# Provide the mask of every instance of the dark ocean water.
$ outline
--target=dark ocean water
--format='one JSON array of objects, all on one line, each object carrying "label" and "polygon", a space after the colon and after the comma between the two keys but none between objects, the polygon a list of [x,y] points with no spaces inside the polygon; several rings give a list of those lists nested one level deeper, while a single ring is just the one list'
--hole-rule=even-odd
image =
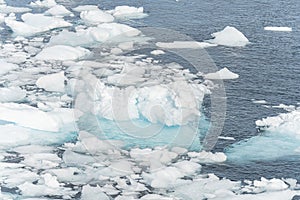
[{"label": "dark ocean water", "polygon": [[[135,27],[159,27],[172,29],[187,35],[198,41],[210,39],[210,34],[223,29],[227,26],[234,26],[243,33],[252,43],[242,48],[233,48],[218,46],[206,50],[219,68],[227,67],[232,71],[240,75],[239,79],[225,82],[227,102],[227,111],[225,124],[222,135],[234,137],[237,141],[228,141],[220,140],[215,147],[214,151],[223,151],[234,142],[240,141],[260,134],[255,126],[255,121],[264,117],[276,115],[285,111],[273,108],[266,108],[252,102],[252,99],[265,100],[271,105],[277,105],[281,103],[289,105],[295,105],[299,102],[300,94],[299,88],[300,84],[300,4],[298,0],[256,0],[252,1],[240,0],[228,0],[224,1],[216,0],[205,1],[201,0],[158,0],[154,1],[144,0],[132,1],[128,0],[100,1],[91,0],[75,1],[62,1],[57,1],[69,7],[80,4],[98,4],[100,8],[107,9],[120,5],[143,6],[145,11],[149,16],[143,19],[126,22]],[[300,179],[300,171],[298,167],[300,163],[300,157],[283,157],[279,159],[240,164],[230,161],[221,165],[209,165],[202,167],[205,172],[214,173],[219,176],[237,180],[246,179],[256,179],[262,177],[290,177]],[[280,32],[264,31],[264,26],[287,26],[293,28],[293,32]],[[6,1],[15,4],[19,4],[13,1]]]}]

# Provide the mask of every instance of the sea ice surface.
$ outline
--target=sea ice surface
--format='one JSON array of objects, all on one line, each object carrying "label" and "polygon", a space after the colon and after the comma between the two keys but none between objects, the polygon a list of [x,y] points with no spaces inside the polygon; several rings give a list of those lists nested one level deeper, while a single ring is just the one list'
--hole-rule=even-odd
[{"label": "sea ice surface", "polygon": [[71,12],[62,5],[56,5],[52,7],[46,11],[45,12],[44,14],[46,15],[59,16],[69,16],[73,15],[72,12]]},{"label": "sea ice surface", "polygon": [[80,14],[81,19],[86,23],[88,24],[95,25],[102,23],[114,22],[114,17],[108,13],[105,12],[99,9],[95,9],[93,10],[82,11]]},{"label": "sea ice surface", "polygon": [[143,18],[147,16],[148,15],[144,13],[144,11],[143,7],[135,8],[137,7],[125,6],[118,6],[114,9],[107,12],[111,13],[114,17],[119,18],[134,19],[138,19]]},{"label": "sea ice surface", "polygon": [[65,90],[65,85],[66,77],[64,76],[64,72],[60,72],[58,73],[52,74],[43,76],[39,78],[36,82],[36,85],[40,88],[42,88],[46,90],[46,91],[59,92],[64,92]]},{"label": "sea ice surface", "polygon": [[175,41],[171,43],[159,42],[157,42],[156,45],[157,46],[161,48],[174,49],[183,49],[181,48],[188,49],[200,49],[215,46],[217,45],[205,42],[186,41],[185,41]]}]

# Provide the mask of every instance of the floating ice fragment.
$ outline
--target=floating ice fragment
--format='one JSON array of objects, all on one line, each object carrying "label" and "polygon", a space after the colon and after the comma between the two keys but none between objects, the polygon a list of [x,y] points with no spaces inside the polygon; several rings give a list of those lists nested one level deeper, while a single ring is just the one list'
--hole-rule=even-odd
[{"label": "floating ice fragment", "polygon": [[228,69],[226,67],[214,73],[209,73],[205,75],[204,76],[205,79],[217,80],[219,79],[223,80],[230,79],[236,79],[240,76],[237,74],[232,72]]},{"label": "floating ice fragment", "polygon": [[0,3],[0,13],[6,14],[13,13],[19,13],[30,12],[31,10],[30,8],[22,7],[16,7],[8,6],[4,4],[1,5]]},{"label": "floating ice fragment", "polygon": [[252,102],[256,104],[267,104],[267,101],[265,100],[254,100],[253,98]]},{"label": "floating ice fragment", "polygon": [[6,25],[10,27],[15,34],[21,36],[31,36],[40,33],[45,32],[56,28],[67,27],[72,25],[64,20],[65,19],[55,17],[45,16],[42,14],[37,14],[25,13],[27,14],[23,14],[21,18],[22,18],[23,22],[14,20],[6,17],[5,21]]},{"label": "floating ice fragment", "polygon": [[42,0],[36,0],[38,1],[32,2],[31,1],[30,6],[35,7],[46,7],[50,8],[56,6],[57,4],[55,0],[44,0],[40,1]]},{"label": "floating ice fragment", "polygon": [[160,55],[165,54],[165,52],[161,50],[154,50],[150,52],[152,55]]},{"label": "floating ice fragment", "polygon": [[74,11],[79,12],[93,10],[99,10],[98,6],[94,5],[81,5],[79,6],[75,7],[77,8],[73,8]]},{"label": "floating ice fragment", "polygon": [[64,81],[65,83],[66,77],[64,76],[64,72],[60,72],[58,73],[52,74],[43,76],[41,77],[36,81],[36,85],[40,88],[42,88],[46,90],[46,91],[59,92],[64,92],[65,90],[65,86]]},{"label": "floating ice fragment", "polygon": [[245,37],[246,36],[235,28],[236,27],[227,26],[224,30],[212,34],[212,37],[214,37],[214,39],[208,40],[208,42],[219,45],[227,46],[232,47],[242,47],[248,44],[249,44],[249,40]]},{"label": "floating ice fragment", "polygon": [[18,65],[6,62],[5,60],[0,59],[0,75],[4,75],[11,71],[15,70],[15,69],[19,68]]},{"label": "floating ice fragment", "polygon": [[80,14],[81,19],[83,19],[85,23],[93,25],[96,25],[101,23],[105,23],[112,22],[114,21],[114,17],[111,15],[110,14],[98,9],[99,10],[94,10],[82,11]]},{"label": "floating ice fragment", "polygon": [[292,28],[290,27],[274,27],[268,26],[263,28],[265,29],[263,30],[270,31],[274,31],[287,32],[291,32],[292,30]]},{"label": "floating ice fragment", "polygon": [[83,186],[81,194],[81,200],[93,200],[91,199],[97,200],[95,199],[102,200],[108,200],[110,199],[106,194],[102,192],[101,188],[99,186],[93,187],[89,185],[84,185],[86,186]]},{"label": "floating ice fragment", "polygon": [[7,88],[0,88],[0,102],[16,102],[20,101],[24,99],[26,95],[26,91],[25,91],[18,87],[11,87]]},{"label": "floating ice fragment", "polygon": [[161,48],[174,49],[179,49],[183,48],[192,49],[200,49],[215,46],[217,45],[213,44],[212,44],[204,42],[186,41],[175,41],[171,43],[157,42],[156,45],[157,46]]},{"label": "floating ice fragment", "polygon": [[67,60],[76,60],[84,58],[90,55],[90,51],[84,48],[80,47],[74,47],[63,45],[57,45],[55,46],[47,47],[42,50],[36,57],[37,59],[42,60],[62,60],[60,61]]},{"label": "floating ice fragment", "polygon": [[144,13],[144,11],[143,7],[135,8],[137,7],[123,6],[118,6],[113,10],[107,11],[110,13],[115,17],[118,18],[134,19],[138,19],[143,18],[147,16],[148,15]]},{"label": "floating ice fragment", "polygon": [[73,15],[72,12],[71,12],[62,5],[55,5],[55,6],[51,8],[44,12],[46,13],[43,14],[47,15],[60,16],[69,16]]}]

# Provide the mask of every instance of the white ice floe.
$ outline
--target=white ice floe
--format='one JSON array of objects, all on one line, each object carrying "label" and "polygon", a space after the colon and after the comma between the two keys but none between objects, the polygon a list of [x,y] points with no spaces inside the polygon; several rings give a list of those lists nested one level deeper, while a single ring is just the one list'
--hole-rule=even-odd
[{"label": "white ice floe", "polygon": [[31,10],[30,8],[22,7],[14,7],[3,4],[1,5],[0,3],[0,13],[6,14],[13,13],[19,13],[30,12]]},{"label": "white ice floe", "polygon": [[46,11],[45,12],[44,14],[46,15],[59,16],[72,16],[73,14],[72,12],[67,9],[62,5],[56,5]]},{"label": "white ice floe", "polygon": [[82,11],[80,14],[80,18],[87,24],[96,25],[101,23],[105,23],[112,22],[114,21],[114,17],[108,13],[105,12],[99,9],[95,10]]},{"label": "white ice floe", "polygon": [[209,73],[204,75],[205,80],[206,79],[217,80],[219,79],[224,80],[231,79],[235,79],[239,78],[239,75],[230,71],[230,70],[225,67],[225,68],[222,69],[214,73]]},{"label": "white ice floe", "polygon": [[154,50],[150,52],[152,55],[160,55],[165,54],[165,52],[161,50]]},{"label": "white ice floe", "polygon": [[31,36],[40,33],[45,32],[56,28],[67,27],[72,25],[70,23],[65,21],[64,19],[55,17],[45,16],[42,14],[35,14],[27,13],[20,16],[23,21],[18,21],[8,18],[5,19],[5,21],[6,25],[10,27],[14,33],[15,34],[19,36]]},{"label": "white ice floe", "polygon": [[248,44],[249,44],[249,40],[245,37],[246,36],[234,27],[228,26],[223,30],[212,34],[213,39],[206,41],[208,42],[219,45],[227,46],[232,47],[242,47]]},{"label": "white ice floe", "polygon": [[0,13],[0,24],[4,22],[6,14],[4,14]]},{"label": "white ice floe", "polygon": [[21,126],[38,130],[47,131],[58,132],[65,124],[73,123],[77,120],[74,118],[74,111],[71,109],[57,109],[50,112],[44,112],[34,107],[22,104],[12,103],[0,103],[0,120],[11,122]]},{"label": "white ice floe", "polygon": [[94,5],[82,5],[78,6],[72,9],[73,10],[77,12],[87,11],[94,10],[99,10],[98,6]]},{"label": "white ice floe", "polygon": [[85,58],[91,54],[90,51],[84,48],[80,47],[74,47],[62,45],[57,45],[53,46],[44,48],[41,52],[36,55],[36,59],[43,60],[62,60],[60,61],[67,60],[76,60]]},{"label": "white ice floe", "polygon": [[50,45],[56,45],[60,44],[60,45],[83,46],[89,46],[94,45],[100,42],[101,43],[107,42],[108,43],[119,43],[130,42],[134,41],[134,37],[138,36],[141,32],[137,29],[131,27],[127,25],[118,23],[102,23],[95,27],[90,27],[84,30],[79,30],[75,32],[67,31],[66,30],[61,32],[57,35],[52,37],[50,40]]},{"label": "white ice floe", "polygon": [[290,105],[280,104],[276,106],[272,106],[272,108],[280,108],[290,112],[295,110],[297,108],[293,105]]},{"label": "white ice floe", "polygon": [[26,91],[21,89],[22,88],[16,87],[9,87],[7,88],[0,88],[0,102],[16,102],[20,101],[24,99],[26,95]]},{"label": "white ice floe", "polygon": [[157,42],[156,45],[157,46],[161,48],[174,49],[178,49],[184,48],[191,49],[200,49],[215,46],[217,45],[213,44],[212,44],[204,42],[186,41],[175,41],[171,43]]},{"label": "white ice floe", "polygon": [[0,59],[0,75],[3,75],[8,73],[19,68],[19,66],[15,64],[9,63],[4,60]]},{"label": "white ice floe", "polygon": [[46,90],[46,91],[59,92],[64,92],[65,90],[65,85],[66,77],[64,76],[64,72],[60,72],[58,73],[52,74],[43,76],[39,78],[36,82],[36,85],[40,88],[42,88]]},{"label": "white ice floe", "polygon": [[287,32],[291,32],[292,30],[292,28],[290,27],[276,27],[268,26],[263,28],[265,29],[263,30],[270,31],[274,31]]},{"label": "white ice floe", "polygon": [[144,8],[142,7],[136,8],[138,7],[124,6],[118,6],[114,9],[107,12],[111,13],[114,17],[119,18],[134,19],[138,19],[143,18],[147,16],[148,15],[144,13]]},{"label": "white ice floe", "polygon": [[34,2],[32,2],[31,1],[30,6],[35,7],[45,7],[50,8],[56,6],[57,4],[55,0],[38,0]]}]

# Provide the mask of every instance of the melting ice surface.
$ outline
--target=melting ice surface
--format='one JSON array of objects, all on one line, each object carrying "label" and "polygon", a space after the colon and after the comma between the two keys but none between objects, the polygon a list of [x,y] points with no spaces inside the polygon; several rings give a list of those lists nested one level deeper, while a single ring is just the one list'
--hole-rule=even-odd
[{"label": "melting ice surface", "polygon": [[[147,55],[126,56],[121,54],[147,41],[139,30],[118,22],[118,19],[135,19],[147,16],[142,7],[119,6],[111,10],[103,10],[95,5],[87,5],[70,8],[58,4],[53,0],[38,0],[19,8],[8,6],[5,1],[0,0],[0,19],[14,34],[1,38],[0,85],[0,199],[125,199],[198,199],[291,199],[294,195],[299,194],[297,181],[292,179],[264,179],[253,181],[231,181],[227,179],[221,179],[212,174],[201,174],[201,165],[207,163],[223,163],[226,159],[226,154],[200,151],[199,135],[206,131],[209,124],[202,112],[202,101],[205,95],[210,93],[208,81],[204,81],[200,75],[193,74],[182,66],[175,63],[164,64]],[[233,28],[229,28],[215,35],[214,43],[229,46],[243,46],[248,42],[240,32]],[[171,43],[161,43],[163,48],[183,48],[215,46],[204,43],[175,41]],[[44,13],[25,13],[37,8],[47,8]],[[237,41],[228,40],[231,33],[237,36]],[[19,18],[9,12],[24,12]],[[165,51],[158,49],[152,55],[160,54]]]},{"label": "melting ice surface", "polygon": [[261,120],[256,121],[256,125],[263,130],[262,134],[246,140],[237,143],[228,149],[226,153],[229,160],[240,161],[246,161],[273,160],[294,155],[299,155],[300,145],[300,131],[300,112],[299,107],[298,109],[272,117],[265,118]]}]

